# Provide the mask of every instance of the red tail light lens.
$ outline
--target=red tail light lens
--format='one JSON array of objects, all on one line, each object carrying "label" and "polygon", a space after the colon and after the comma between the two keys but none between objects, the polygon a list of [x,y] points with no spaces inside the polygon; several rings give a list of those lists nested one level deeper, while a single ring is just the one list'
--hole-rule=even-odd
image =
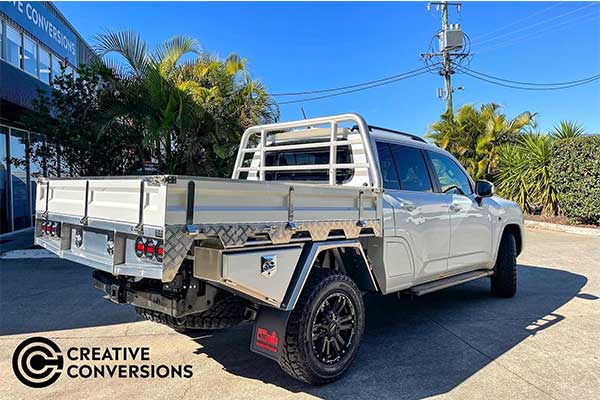
[{"label": "red tail light lens", "polygon": [[145,253],[146,257],[151,258],[153,258],[154,257],[155,247],[154,241],[150,240],[148,240],[145,245]]},{"label": "red tail light lens", "polygon": [[159,240],[141,237],[138,237],[135,242],[135,253],[137,257],[144,258],[148,260],[152,260],[154,259],[159,262],[162,262],[163,257],[164,253],[163,243]]},{"label": "red tail light lens", "polygon": [[162,242],[158,242],[155,247],[155,256],[157,261],[162,262],[164,254],[164,247]]},{"label": "red tail light lens", "polygon": [[135,244],[135,253],[137,257],[141,257],[144,255],[145,249],[145,245],[143,240],[144,239],[140,237],[136,239]]},{"label": "red tail light lens", "polygon": [[43,234],[48,235],[52,237],[60,238],[61,229],[61,225],[59,222],[45,221],[43,222],[42,222],[40,226],[40,230],[41,234]]}]

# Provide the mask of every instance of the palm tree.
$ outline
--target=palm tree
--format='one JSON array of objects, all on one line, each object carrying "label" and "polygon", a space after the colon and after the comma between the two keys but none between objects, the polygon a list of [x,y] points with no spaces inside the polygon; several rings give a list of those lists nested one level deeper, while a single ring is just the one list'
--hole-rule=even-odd
[{"label": "palm tree", "polygon": [[577,137],[581,136],[585,133],[585,129],[582,124],[574,121],[564,120],[559,122],[559,124],[554,126],[553,130],[551,132],[551,136],[556,139],[563,139]]},{"label": "palm tree", "polygon": [[162,170],[167,173],[215,175],[226,175],[231,167],[231,160],[241,134],[250,125],[272,122],[278,119],[279,111],[260,83],[251,79],[245,67],[245,60],[233,54],[223,61],[201,50],[200,45],[195,39],[185,36],[174,37],[150,52],[146,43],[137,33],[130,31],[117,32],[107,32],[98,36],[96,48],[98,55],[122,77],[129,101],[126,118],[143,123],[145,127],[147,152],[159,161]]},{"label": "palm tree", "polygon": [[443,115],[441,120],[431,125],[426,135],[438,146],[447,150],[456,156],[474,178],[479,179],[488,179],[492,178],[499,162],[501,150],[504,145],[511,143],[515,143],[527,128],[535,127],[535,114],[524,112],[512,119],[508,119],[505,114],[500,113],[500,106],[493,103],[480,105],[479,109],[472,105],[464,105],[453,115]]}]

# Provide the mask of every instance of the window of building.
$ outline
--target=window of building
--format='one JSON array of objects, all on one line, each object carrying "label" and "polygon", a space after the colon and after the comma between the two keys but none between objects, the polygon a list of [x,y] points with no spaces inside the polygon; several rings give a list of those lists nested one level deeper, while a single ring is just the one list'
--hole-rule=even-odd
[{"label": "window of building", "polygon": [[37,43],[27,36],[23,34],[23,69],[28,73],[32,75],[37,76]]},{"label": "window of building", "polygon": [[57,55],[53,54],[52,53],[51,68],[51,76],[52,80],[61,75],[61,61]]},{"label": "window of building", "polygon": [[50,57],[50,53],[43,48],[39,46],[39,76],[40,80],[48,84],[50,83],[50,68],[51,62]]},{"label": "window of building", "polygon": [[69,65],[67,64],[66,68],[65,69],[65,75],[72,75],[74,72],[73,68]]},{"label": "window of building", "polygon": [[4,22],[1,18],[0,20],[0,59],[4,59],[4,28],[3,30],[4,24]]},{"label": "window of building", "polygon": [[[11,162],[11,184],[13,220],[13,229],[17,230],[25,228],[31,225],[31,211],[29,207],[27,169],[23,164],[18,165]],[[21,161],[25,161],[26,157],[25,144],[27,136],[27,132],[17,129],[12,128],[10,138],[10,155],[11,159],[15,158]]]},{"label": "window of building", "polygon": [[21,44],[21,33],[11,26],[7,24],[6,27],[6,61],[11,64],[19,68],[20,68]]},{"label": "window of building", "polygon": [[440,154],[432,152],[428,152],[436,173],[443,193],[458,193],[467,195],[472,193],[472,190],[470,182],[467,176],[459,166],[450,158]]},{"label": "window of building", "polygon": [[1,125],[0,126],[0,234],[11,231],[11,226],[9,210],[9,201],[8,197],[10,193],[8,188],[9,178],[7,174],[8,164],[7,143],[9,135],[9,129]]},{"label": "window of building", "polygon": [[421,149],[401,145],[391,144],[390,146],[400,182],[400,186],[401,190],[417,191],[424,192],[432,192],[433,188]]}]

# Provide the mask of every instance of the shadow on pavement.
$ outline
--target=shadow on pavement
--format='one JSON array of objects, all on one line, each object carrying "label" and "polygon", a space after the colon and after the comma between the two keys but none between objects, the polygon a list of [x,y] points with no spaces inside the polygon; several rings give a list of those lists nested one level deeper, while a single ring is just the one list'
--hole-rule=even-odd
[{"label": "shadow on pavement", "polygon": [[19,334],[120,324],[139,320],[132,307],[125,307],[110,303],[102,298],[102,294],[92,287],[91,276],[92,269],[66,260],[48,258],[46,259],[0,259],[0,335]]},{"label": "shadow on pavement", "polygon": [[[509,299],[495,299],[489,293],[489,280],[479,280],[412,300],[393,296],[370,296],[366,298],[367,310],[366,330],[358,357],[346,376],[338,382],[322,387],[314,387],[295,381],[280,370],[276,363],[250,351],[251,323],[219,333],[205,332],[205,336],[192,336],[199,346],[196,353],[207,355],[222,365],[229,373],[282,387],[294,392],[305,392],[324,398],[370,398],[417,399],[447,392],[525,339],[560,322],[564,317],[556,312],[560,307],[575,297],[591,301],[599,300],[596,296],[579,292],[588,280],[584,276],[557,269],[520,265],[519,270],[519,289],[516,297]],[[27,333],[119,324],[139,320],[132,308],[108,303],[91,285],[91,269],[56,258],[28,260],[15,260],[0,266],[0,335]]]},{"label": "shadow on pavement", "polygon": [[576,296],[591,300],[596,297],[578,293],[588,280],[583,276],[562,270],[520,265],[519,270],[519,291],[513,299],[498,299],[490,296],[488,279],[472,282],[412,300],[400,299],[395,296],[373,296],[366,299],[367,311],[366,330],[358,357],[345,377],[339,381],[323,387],[314,387],[295,381],[280,370],[275,362],[250,352],[249,348],[252,331],[250,324],[219,334],[208,333],[195,339],[200,346],[197,354],[206,354],[218,362],[230,373],[283,387],[294,392],[305,392],[324,398],[369,398],[418,399],[447,392],[474,374],[495,359],[528,337],[559,323],[564,317],[554,311]]}]

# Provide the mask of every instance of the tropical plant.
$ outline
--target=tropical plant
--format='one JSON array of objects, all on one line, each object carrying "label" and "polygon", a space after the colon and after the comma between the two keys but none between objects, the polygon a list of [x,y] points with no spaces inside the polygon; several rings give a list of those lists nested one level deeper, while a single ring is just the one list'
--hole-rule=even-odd
[{"label": "tropical plant", "polygon": [[577,137],[581,136],[585,133],[585,129],[582,124],[574,121],[565,120],[558,122],[558,125],[555,125],[553,129],[550,133],[553,138],[558,139],[563,139]]},{"label": "tropical plant", "polygon": [[250,125],[275,122],[280,114],[261,83],[250,78],[245,60],[233,54],[224,61],[202,51],[197,40],[184,36],[179,36],[167,41],[152,51],[148,50],[147,44],[136,32],[128,31],[103,33],[97,37],[97,52],[124,82],[125,97],[128,101],[127,107],[122,108],[122,113],[114,113],[114,119],[140,122],[145,125],[144,145],[147,153],[158,162],[160,171],[175,174],[216,175],[224,176],[230,172],[233,158],[242,132]]},{"label": "tropical plant", "polygon": [[494,176],[501,154],[501,150],[505,145],[517,142],[527,129],[535,127],[535,114],[528,112],[524,112],[512,119],[507,118],[505,114],[500,112],[500,106],[492,103],[482,105],[478,108],[470,104],[464,105],[457,111],[455,115],[447,114],[442,115],[441,120],[432,124],[426,135],[437,145],[455,155],[473,177],[477,179],[490,179]]},{"label": "tropical plant", "polygon": [[[48,91],[39,91],[39,96],[32,101],[33,112],[26,116],[25,123],[32,132],[38,132],[44,135],[39,137],[32,135],[28,148],[29,158],[42,167],[44,175],[118,175],[129,174],[139,167],[143,159],[139,144],[142,139],[141,130],[136,130],[128,121],[116,120],[107,110],[117,109],[125,100],[119,93],[120,84],[110,70],[99,64],[93,64],[80,67],[78,75],[66,73],[64,66],[61,74],[53,79],[53,87]],[[26,163],[27,159],[19,160],[12,159],[13,163]]]},{"label": "tropical plant", "polygon": [[517,202],[524,210],[531,213],[541,209],[541,212],[547,215],[555,215],[559,212],[557,192],[551,173],[552,151],[553,140],[550,136],[537,133],[530,132],[519,138],[518,143],[508,144],[502,147],[498,167],[495,176],[497,184],[498,193],[502,196]]}]

